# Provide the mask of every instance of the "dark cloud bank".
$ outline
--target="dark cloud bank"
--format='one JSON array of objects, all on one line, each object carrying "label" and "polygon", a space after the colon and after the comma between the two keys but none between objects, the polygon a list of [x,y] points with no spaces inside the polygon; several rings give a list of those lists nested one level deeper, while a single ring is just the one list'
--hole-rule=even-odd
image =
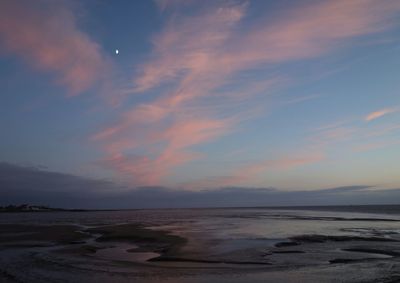
[{"label": "dark cloud bank", "polygon": [[23,166],[2,162],[0,166],[0,205],[28,203],[49,205],[54,207],[75,208],[158,208],[181,207],[217,207],[240,206],[280,206],[303,205],[339,205],[362,204],[397,204],[400,197],[400,189],[382,190],[376,190],[372,187],[359,185],[310,191],[302,191],[288,192],[273,188],[252,188],[238,187],[210,189],[197,192],[159,187],[151,187],[127,188],[105,180],[98,180],[66,174],[48,171],[41,168]]}]

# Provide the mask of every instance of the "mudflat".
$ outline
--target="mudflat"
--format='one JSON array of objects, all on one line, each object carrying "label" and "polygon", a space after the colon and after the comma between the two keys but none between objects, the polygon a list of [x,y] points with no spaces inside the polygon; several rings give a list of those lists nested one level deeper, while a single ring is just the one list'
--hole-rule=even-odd
[{"label": "mudflat", "polygon": [[[0,276],[1,282],[111,282],[188,282],[373,282],[397,282],[400,278],[400,226],[397,218],[369,221],[369,216],[360,220],[337,220],[316,211],[310,216],[283,213],[277,220],[276,211],[266,213],[261,218],[260,211],[249,212],[245,210],[225,210],[227,211],[198,212],[188,211],[187,218],[175,219],[173,211],[156,211],[123,213],[118,215],[122,221],[99,221],[105,216],[83,212],[72,222],[70,216],[50,224],[44,221],[33,224],[19,223],[0,223]],[[132,219],[149,217],[151,221],[132,220]],[[114,219],[117,212],[109,212],[109,218]],[[307,226],[310,222],[314,225],[311,231]]]}]

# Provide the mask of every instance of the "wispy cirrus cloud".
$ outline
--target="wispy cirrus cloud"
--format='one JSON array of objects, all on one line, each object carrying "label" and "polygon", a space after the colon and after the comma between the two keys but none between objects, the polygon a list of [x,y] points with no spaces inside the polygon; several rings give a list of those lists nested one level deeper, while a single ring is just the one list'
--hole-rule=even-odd
[{"label": "wispy cirrus cloud", "polygon": [[395,141],[391,140],[387,141],[385,141],[371,142],[358,145],[353,148],[353,151],[358,152],[363,152],[368,151],[375,150],[392,146],[396,146],[400,144],[400,141],[396,140]]},{"label": "wispy cirrus cloud", "polygon": [[17,1],[9,0],[0,1],[0,45],[5,51],[13,53],[27,61],[37,69],[56,74],[56,82],[67,87],[70,95],[76,95],[88,89],[104,75],[104,71],[108,65],[99,45],[86,34],[78,28],[76,18],[67,1],[51,1],[43,0],[33,1],[21,0]]},{"label": "wispy cirrus cloud", "polygon": [[263,160],[247,164],[243,166],[238,166],[227,176],[220,176],[210,177],[182,184],[183,187],[195,189],[214,188],[219,187],[234,186],[253,181],[259,175],[263,173],[268,173],[268,171],[282,171],[289,170],[294,168],[317,163],[325,159],[325,155],[321,152],[313,152],[309,153],[294,153],[290,156],[283,156],[277,159]]},{"label": "wispy cirrus cloud", "polygon": [[[350,149],[354,152],[360,153],[390,147],[399,144],[397,136],[400,130],[400,125],[397,123],[390,122],[371,124],[360,123],[360,118],[363,120],[368,122],[388,114],[393,113],[398,111],[397,108],[388,108],[373,112],[364,117],[353,117],[352,119],[342,120],[314,129],[312,134],[309,138],[309,142],[315,147],[325,151],[336,146],[341,143],[347,143],[349,149]],[[341,148],[346,150],[346,146]]]},{"label": "wispy cirrus cloud", "polygon": [[397,109],[393,108],[383,108],[385,109],[378,110],[370,113],[365,117],[365,121],[369,122],[370,121],[377,119],[384,116],[398,111]]},{"label": "wispy cirrus cloud", "polygon": [[398,138],[397,136],[400,130],[400,125],[395,123],[385,123],[373,125],[365,125],[364,123],[360,123],[360,117],[356,117],[356,118],[345,121],[344,120],[314,129],[308,140],[310,144],[314,148],[324,151],[334,148],[339,144],[344,144],[341,150],[351,149],[352,152],[361,153],[395,146],[399,144]]},{"label": "wispy cirrus cloud", "polygon": [[[230,121],[223,120],[207,119],[184,119],[175,121],[170,125],[158,131],[152,129],[147,133],[140,133],[145,135],[142,140],[136,138],[132,136],[133,142],[128,137],[128,142],[125,143],[118,139],[117,141],[107,145],[108,157],[101,162],[103,166],[117,170],[134,178],[134,183],[152,185],[159,184],[164,177],[175,167],[199,157],[199,154],[189,150],[191,146],[206,142],[214,139],[224,134],[229,128]],[[145,154],[124,154],[124,150],[129,149],[143,148],[145,145]],[[156,149],[160,144],[164,144],[162,149]]]},{"label": "wispy cirrus cloud", "polygon": [[[251,112],[260,107],[260,100],[255,99],[259,94],[268,92],[269,86],[260,91],[235,93],[223,92],[221,88],[228,86],[243,72],[255,69],[266,68],[284,63],[315,58],[343,47],[356,37],[367,35],[385,30],[391,26],[390,20],[395,11],[400,10],[400,2],[394,1],[355,0],[351,1],[340,0],[336,1],[323,1],[296,7],[277,20],[259,21],[252,25],[240,26],[246,15],[248,3],[223,2],[200,9],[198,13],[174,14],[167,22],[162,31],[153,38],[153,50],[150,60],[138,68],[133,80],[133,87],[128,90],[136,95],[150,91],[158,93],[157,97],[151,101],[134,107],[121,115],[119,121],[94,135],[94,140],[102,144],[106,152],[106,164],[117,171],[129,175],[134,182],[147,185],[159,182],[169,174],[174,168],[199,157],[191,148],[197,145],[213,141],[238,128],[233,125],[247,118]],[[252,89],[263,80],[280,81],[273,75],[266,75],[261,80],[244,82],[242,89]],[[270,161],[265,164],[250,165],[248,169],[251,174],[267,168]],[[239,97],[245,97],[247,102],[245,106],[238,107],[234,102]],[[293,159],[294,164],[306,164],[308,159]],[[219,107],[195,107],[204,105],[205,101]],[[311,159],[312,163],[320,159],[320,156]],[[341,133],[330,133],[335,137]],[[262,104],[268,104],[267,100],[263,100]]]},{"label": "wispy cirrus cloud", "polygon": [[378,3],[372,0],[360,0],[350,1],[341,0],[337,1],[322,1],[315,4],[295,9],[276,22],[260,22],[249,29],[241,32],[227,31],[232,25],[245,16],[245,5],[226,7],[215,9],[216,12],[170,22],[163,33],[154,39],[155,50],[154,59],[144,66],[142,75],[135,79],[136,91],[143,91],[158,85],[163,82],[177,78],[179,74],[192,70],[212,72],[213,74],[226,75],[263,65],[316,57],[340,47],[344,40],[384,30],[390,26],[390,17],[394,15],[395,11],[400,9],[400,4],[396,1],[387,1]]},{"label": "wispy cirrus cloud", "polygon": [[[216,97],[210,92],[221,85],[219,72],[209,73],[211,65],[214,59],[216,50],[221,46],[244,14],[245,5],[233,5],[213,10],[208,14],[182,18],[179,22],[169,22],[164,32],[154,39],[156,63],[145,64],[142,68],[142,75],[136,79],[135,92],[148,90],[166,78],[177,80],[173,89],[169,92],[163,93],[151,103],[143,104],[134,107],[122,115],[120,122],[96,134],[93,138],[102,143],[108,154],[105,160],[105,164],[130,176],[133,181],[138,184],[152,185],[160,183],[161,179],[175,167],[200,156],[188,149],[193,146],[211,141],[230,131],[235,117],[226,118],[205,107],[198,108],[199,99],[206,97]],[[126,158],[133,155],[128,153],[137,151],[141,154],[132,154],[140,158]],[[182,72],[187,72],[182,77]]]}]

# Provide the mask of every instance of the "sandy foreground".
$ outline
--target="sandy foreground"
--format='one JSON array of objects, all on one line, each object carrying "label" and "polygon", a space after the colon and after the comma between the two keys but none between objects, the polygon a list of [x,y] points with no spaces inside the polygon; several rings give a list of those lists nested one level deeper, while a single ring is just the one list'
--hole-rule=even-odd
[{"label": "sandy foreground", "polygon": [[0,228],[0,282],[170,282],[361,282],[400,282],[400,236],[395,233],[374,231],[369,237],[353,236],[305,235],[299,235],[271,245],[264,244],[261,240],[256,246],[252,245],[220,251],[211,250],[205,243],[199,245],[196,251],[187,249],[188,238],[172,234],[168,231],[150,228],[137,224],[127,224],[91,227],[76,225],[24,225],[2,224]]}]

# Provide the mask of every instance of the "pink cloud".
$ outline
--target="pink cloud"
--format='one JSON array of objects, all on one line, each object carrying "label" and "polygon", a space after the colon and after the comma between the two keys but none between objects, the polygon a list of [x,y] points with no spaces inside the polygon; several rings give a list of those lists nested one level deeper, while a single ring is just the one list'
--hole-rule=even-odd
[{"label": "pink cloud", "polygon": [[[317,128],[313,131],[316,132],[308,139],[314,148],[318,148],[325,151],[339,143],[346,143],[353,152],[363,152],[376,149],[383,148],[397,144],[398,142],[392,140],[395,139],[395,135],[400,129],[400,125],[396,124],[380,124],[364,126],[366,125],[359,124],[359,118],[354,118],[353,120],[341,121]],[[383,114],[381,113],[374,115],[374,119]],[[386,138],[386,141],[381,140]],[[381,111],[373,112],[376,113]]]},{"label": "pink cloud", "polygon": [[323,146],[329,144],[330,144],[347,141],[352,139],[359,130],[355,127],[347,126],[337,126],[339,127],[329,128],[317,130],[317,133],[311,137],[310,141],[315,145]]},{"label": "pink cloud", "polygon": [[316,57],[338,48],[344,40],[384,30],[390,26],[390,17],[400,9],[400,3],[396,1],[353,0],[355,1],[339,0],[337,1],[324,1],[295,9],[276,22],[260,22],[250,30],[242,33],[234,33],[232,29],[245,15],[245,5],[233,6],[216,10],[216,12],[176,22],[169,23],[165,31],[154,40],[155,46],[154,59],[145,65],[142,74],[135,79],[136,91],[143,91],[158,85],[163,82],[176,79],[183,73],[191,72],[200,73],[205,72],[215,75],[219,78],[224,77],[236,72],[268,64],[274,64],[291,60],[296,60]]},{"label": "pink cloud", "polygon": [[356,152],[364,152],[373,150],[380,149],[400,144],[400,141],[380,141],[378,142],[373,142],[361,144],[353,147],[353,151]]},{"label": "pink cloud", "polygon": [[[198,153],[190,151],[189,148],[194,145],[211,141],[222,135],[229,130],[230,121],[226,120],[200,119],[183,119],[174,122],[164,128],[139,134],[144,136],[136,137],[134,134],[123,139],[119,136],[115,139],[107,140],[105,149],[108,151],[108,157],[100,163],[104,166],[115,169],[128,176],[131,181],[135,184],[146,185],[158,185],[165,176],[175,167],[199,157]],[[125,154],[131,152],[144,147],[146,155]],[[160,142],[163,146],[159,149]]]},{"label": "pink cloud", "polygon": [[278,159],[272,160],[268,160],[246,166],[235,171],[232,177],[232,184],[236,183],[241,183],[245,181],[248,181],[256,176],[266,170],[287,170],[304,165],[319,162],[324,159],[324,155],[321,153],[313,153],[309,155],[300,156],[284,157]]},{"label": "pink cloud", "polygon": [[[133,79],[134,86],[126,92],[141,93],[162,85],[164,90],[153,101],[134,107],[122,115],[119,121],[95,135],[94,139],[103,144],[109,158],[118,157],[118,162],[110,162],[111,167],[120,172],[130,172],[132,179],[140,180],[147,184],[163,180],[174,168],[199,157],[190,148],[216,139],[233,130],[233,123],[256,117],[262,112],[269,100],[255,99],[260,92],[267,93],[273,85],[260,85],[261,80],[242,83],[243,91],[225,92],[220,89],[232,83],[241,72],[257,68],[267,67],[286,62],[317,57],[336,50],[355,37],[366,35],[384,30],[390,27],[389,21],[394,12],[400,10],[400,3],[396,1],[353,0],[338,0],[336,1],[323,1],[300,7],[282,16],[279,20],[261,22],[248,28],[239,28],[248,7],[244,4],[225,4],[209,9],[201,9],[200,13],[188,16],[176,14],[168,21],[165,28],[153,38],[153,50],[151,59],[139,68]],[[309,158],[300,158],[288,159],[251,166],[230,177],[238,181],[269,167],[284,168],[321,160],[321,156]],[[317,137],[322,140],[342,139],[352,133],[338,129]],[[141,151],[146,158],[128,158],[132,151]],[[246,101],[246,110],[238,107],[238,102]],[[272,82],[278,79],[270,76],[264,80]]]},{"label": "pink cloud", "polygon": [[400,3],[396,1],[355,0],[355,1],[340,0],[336,1],[322,1],[318,3],[296,9],[275,23],[261,23],[246,35],[240,35],[240,38],[220,60],[234,68],[252,67],[262,65],[316,57],[339,48],[344,41],[357,36],[365,35],[384,30],[390,26],[390,19],[400,8]]},{"label": "pink cloud", "polygon": [[194,189],[201,189],[234,185],[239,185],[250,181],[254,181],[255,178],[263,172],[268,173],[268,171],[284,171],[310,164],[317,163],[325,159],[324,153],[319,152],[308,154],[294,154],[294,156],[288,157],[283,157],[273,160],[265,160],[240,167],[233,170],[229,176],[223,176],[211,178],[207,178],[183,184],[184,187]]},{"label": "pink cloud", "polygon": [[398,124],[392,124],[388,125],[384,125],[376,127],[372,129],[369,129],[367,133],[365,134],[365,138],[370,138],[383,136],[392,134],[400,130],[400,125]]},{"label": "pink cloud", "polygon": [[[221,72],[229,72],[224,66],[218,65],[218,50],[223,47],[235,27],[245,14],[245,5],[234,5],[230,6],[223,6],[192,17],[183,17],[170,20],[163,32],[153,39],[154,49],[153,59],[142,67],[139,75],[134,77],[135,87],[134,91],[139,92],[147,90],[162,83],[162,82],[179,79],[182,86],[193,84],[194,81],[198,82],[207,83],[207,79],[212,78],[212,74],[222,75]],[[214,83],[217,79],[212,80]]]},{"label": "pink cloud", "polygon": [[365,118],[365,121],[369,122],[370,121],[374,120],[386,115],[397,111],[396,109],[390,108],[387,108],[383,109],[369,113]]},{"label": "pink cloud", "polygon": [[5,0],[0,2],[0,40],[4,49],[21,57],[38,69],[49,72],[55,72],[57,82],[68,87],[70,95],[76,95],[89,88],[102,76],[106,63],[101,53],[100,46],[87,35],[78,29],[74,15],[64,1],[21,1]]}]

